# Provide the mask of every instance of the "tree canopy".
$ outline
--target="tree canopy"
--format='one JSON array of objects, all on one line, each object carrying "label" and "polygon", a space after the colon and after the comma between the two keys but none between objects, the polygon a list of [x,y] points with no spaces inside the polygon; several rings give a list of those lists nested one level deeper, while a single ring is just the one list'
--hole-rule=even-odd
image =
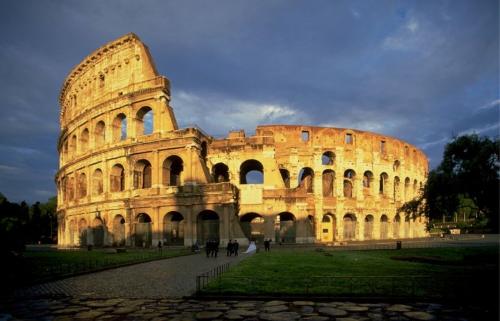
[{"label": "tree canopy", "polygon": [[480,215],[488,220],[488,225],[493,231],[498,231],[499,197],[500,141],[472,134],[456,137],[446,145],[442,161],[438,167],[430,172],[426,183],[419,197],[403,205],[400,210],[411,216],[425,215],[430,218],[451,217],[462,207],[474,208]]}]

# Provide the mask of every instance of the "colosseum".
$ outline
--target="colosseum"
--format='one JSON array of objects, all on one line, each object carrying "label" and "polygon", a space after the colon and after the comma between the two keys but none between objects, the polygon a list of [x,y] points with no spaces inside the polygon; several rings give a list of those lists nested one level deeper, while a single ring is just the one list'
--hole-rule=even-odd
[{"label": "colosseum", "polygon": [[352,129],[291,125],[273,125],[257,126],[254,136],[247,136],[243,130],[232,131],[224,138],[213,138],[198,127],[179,128],[170,101],[170,81],[158,73],[148,49],[135,34],[127,34],[99,48],[74,67],[65,80],[59,97],[61,130],[58,143],[60,167],[55,179],[58,193],[58,238],[60,246],[151,246],[160,241],[170,245],[185,245],[202,244],[209,238],[218,239],[223,247],[232,238],[246,245],[251,238],[260,241],[264,238],[286,243],[333,243],[351,240],[413,238],[426,236],[424,219],[406,217],[396,209],[419,193],[428,171],[428,160],[422,151],[404,141],[374,133]]}]

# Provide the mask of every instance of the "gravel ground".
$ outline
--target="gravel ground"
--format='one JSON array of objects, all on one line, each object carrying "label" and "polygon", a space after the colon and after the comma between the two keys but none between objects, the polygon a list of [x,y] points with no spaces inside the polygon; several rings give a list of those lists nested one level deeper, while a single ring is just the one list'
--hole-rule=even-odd
[{"label": "gravel ground", "polygon": [[196,291],[196,276],[227,262],[236,263],[249,256],[241,253],[238,257],[227,257],[224,250],[217,258],[206,258],[203,253],[192,255],[172,258],[124,267],[104,271],[65,279],[20,289],[14,293],[14,297],[27,297],[47,295],[86,296],[105,298],[166,298],[178,298],[191,295]]}]

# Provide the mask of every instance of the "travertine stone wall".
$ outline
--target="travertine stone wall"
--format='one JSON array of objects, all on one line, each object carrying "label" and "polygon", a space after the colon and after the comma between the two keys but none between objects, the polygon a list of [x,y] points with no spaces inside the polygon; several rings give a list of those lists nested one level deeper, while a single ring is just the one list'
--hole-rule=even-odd
[{"label": "travertine stone wall", "polygon": [[247,137],[243,131],[230,132],[226,139],[215,139],[197,128],[179,129],[171,106],[169,80],[158,74],[147,48],[135,34],[128,34],[94,51],[70,72],[61,90],[61,133],[59,139],[60,168],[56,176],[58,193],[59,241],[60,246],[86,245],[147,246],[156,245],[158,241],[189,246],[196,242],[203,243],[209,238],[217,238],[225,245],[229,239],[238,239],[242,245],[250,239],[270,238],[276,241],[305,243],[371,239],[409,238],[426,236],[425,222],[406,218],[397,212],[398,207],[418,194],[426,178],[428,167],[427,157],[414,146],[397,139],[373,133],[348,129],[280,125],[258,126],[255,136]]}]

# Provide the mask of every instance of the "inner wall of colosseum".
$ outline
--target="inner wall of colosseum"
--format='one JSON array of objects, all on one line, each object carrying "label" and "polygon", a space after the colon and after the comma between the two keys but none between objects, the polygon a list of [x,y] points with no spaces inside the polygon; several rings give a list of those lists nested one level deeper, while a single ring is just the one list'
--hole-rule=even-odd
[{"label": "inner wall of colosseum", "polygon": [[154,246],[160,241],[165,244],[190,246],[196,243],[203,244],[209,239],[218,239],[223,246],[231,239],[237,239],[242,245],[253,239],[261,242],[264,238],[286,243],[330,243],[353,240],[413,238],[426,236],[425,221],[421,218],[409,218],[396,211],[405,202],[418,195],[427,175],[428,163],[426,156],[414,146],[394,138],[359,130],[292,125],[269,125],[257,127],[255,135],[247,137],[244,131],[232,131],[224,139],[215,139],[196,127],[179,129],[170,102],[170,84],[168,79],[158,74],[147,48],[135,34],[128,34],[101,47],[86,58],[70,72],[63,85],[60,97],[61,113],[60,117],[61,131],[58,144],[60,167],[56,177],[58,196],[59,242],[60,246]]}]

